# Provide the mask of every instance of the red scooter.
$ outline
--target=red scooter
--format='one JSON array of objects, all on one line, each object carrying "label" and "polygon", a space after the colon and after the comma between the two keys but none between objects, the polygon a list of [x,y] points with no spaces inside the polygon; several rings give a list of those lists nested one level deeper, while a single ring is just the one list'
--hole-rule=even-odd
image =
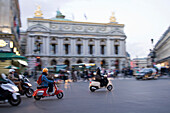
[{"label": "red scooter", "polygon": [[37,87],[37,91],[36,89],[33,94],[35,100],[40,100],[42,98],[50,96],[55,96],[56,95],[58,99],[62,99],[63,97],[63,90],[59,90],[56,84],[55,83],[57,82],[54,82],[54,85],[55,89],[54,94],[50,95],[49,93],[48,95],[48,87]]}]

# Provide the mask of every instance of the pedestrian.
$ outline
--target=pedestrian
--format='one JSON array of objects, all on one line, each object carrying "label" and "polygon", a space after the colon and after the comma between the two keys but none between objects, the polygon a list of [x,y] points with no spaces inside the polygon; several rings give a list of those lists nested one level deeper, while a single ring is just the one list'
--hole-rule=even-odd
[{"label": "pedestrian", "polygon": [[72,70],[71,74],[73,82],[76,82],[77,80],[75,73],[75,72],[76,71]]},{"label": "pedestrian", "polygon": [[84,81],[87,80],[89,81],[88,72],[88,70],[86,68],[84,71]]}]

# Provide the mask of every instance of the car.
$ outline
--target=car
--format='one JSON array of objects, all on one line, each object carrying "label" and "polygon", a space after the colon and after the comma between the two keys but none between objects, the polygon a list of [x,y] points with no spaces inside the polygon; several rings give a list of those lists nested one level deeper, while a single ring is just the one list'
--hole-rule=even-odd
[{"label": "car", "polygon": [[139,68],[133,68],[133,75],[136,76],[139,72],[141,69]]},{"label": "car", "polygon": [[142,79],[142,80],[153,79],[157,79],[158,77],[158,75],[156,69],[152,68],[144,68],[140,70],[138,74],[137,72],[136,78],[137,80]]}]

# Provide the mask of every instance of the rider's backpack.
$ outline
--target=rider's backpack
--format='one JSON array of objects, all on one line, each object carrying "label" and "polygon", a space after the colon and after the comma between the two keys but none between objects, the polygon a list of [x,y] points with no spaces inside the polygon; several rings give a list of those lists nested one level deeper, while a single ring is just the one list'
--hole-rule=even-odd
[{"label": "rider's backpack", "polygon": [[39,86],[42,82],[42,75],[40,75],[37,81],[37,83]]}]

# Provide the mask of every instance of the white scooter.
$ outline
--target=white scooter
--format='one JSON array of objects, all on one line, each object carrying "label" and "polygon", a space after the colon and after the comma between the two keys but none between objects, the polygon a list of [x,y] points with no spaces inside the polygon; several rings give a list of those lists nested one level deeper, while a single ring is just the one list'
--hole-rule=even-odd
[{"label": "white scooter", "polygon": [[[93,92],[98,89],[105,88],[107,88],[108,91],[111,91],[113,88],[113,86],[110,80],[109,79],[107,85],[101,87],[101,85],[99,81],[96,81],[94,80],[90,82],[89,87],[91,92]],[[102,79],[107,79],[107,75],[104,75]]]},{"label": "white scooter", "polygon": [[19,90],[17,86],[11,81],[8,79],[7,79],[5,74],[1,74],[2,78],[6,81],[1,81],[0,86],[0,101],[8,102],[12,105],[15,106],[19,105],[21,101],[20,94],[16,92],[20,91]]}]

